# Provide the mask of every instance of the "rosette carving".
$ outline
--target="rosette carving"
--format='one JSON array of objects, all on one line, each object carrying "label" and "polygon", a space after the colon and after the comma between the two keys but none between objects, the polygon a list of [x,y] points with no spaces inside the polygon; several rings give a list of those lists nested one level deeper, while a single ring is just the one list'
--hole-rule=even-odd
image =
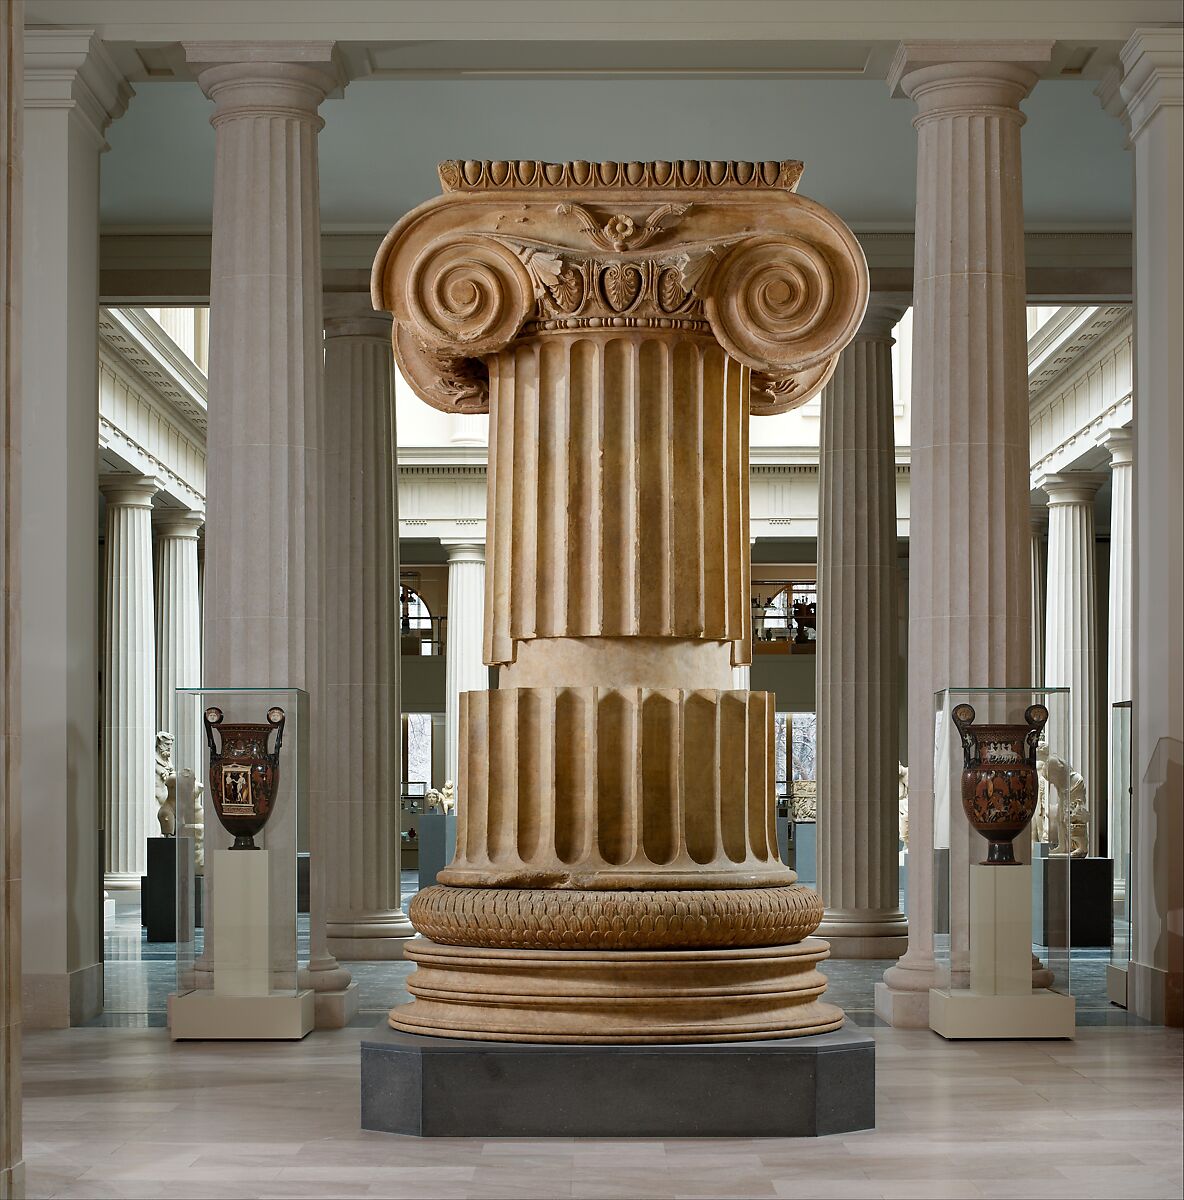
[{"label": "rosette carving", "polygon": [[406,303],[408,317],[420,341],[429,349],[469,357],[490,353],[505,347],[516,335],[534,308],[534,288],[529,274],[517,255],[497,242],[480,236],[452,236],[432,242],[414,262],[407,278]]},{"label": "rosette carving", "polygon": [[833,370],[833,360],[851,338],[867,304],[866,274],[836,255],[837,247],[824,241],[809,241],[785,233],[747,238],[735,244],[720,261],[709,282],[704,307],[715,337],[731,355],[763,376],[754,386],[754,411],[777,412],[800,405],[819,390]]}]

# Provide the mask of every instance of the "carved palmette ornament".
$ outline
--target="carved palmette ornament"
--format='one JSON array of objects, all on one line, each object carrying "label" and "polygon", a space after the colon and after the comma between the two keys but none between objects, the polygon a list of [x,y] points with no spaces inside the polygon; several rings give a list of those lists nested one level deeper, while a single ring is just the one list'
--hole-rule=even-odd
[{"label": "carved palmette ornament", "polygon": [[772,414],[798,407],[821,389],[862,318],[868,295],[867,265],[855,236],[835,214],[794,192],[802,164],[693,161],[666,163],[445,162],[439,170],[446,194],[408,214],[383,241],[372,274],[372,302],[394,314],[394,349],[403,375],[422,399],[445,412],[488,412],[488,358],[523,338],[578,335],[612,327],[674,329],[713,339],[751,372],[751,412]]}]

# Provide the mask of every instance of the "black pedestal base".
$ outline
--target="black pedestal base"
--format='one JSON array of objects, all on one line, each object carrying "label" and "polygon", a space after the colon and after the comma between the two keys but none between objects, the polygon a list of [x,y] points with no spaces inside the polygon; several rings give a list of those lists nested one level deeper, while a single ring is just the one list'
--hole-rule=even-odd
[{"label": "black pedestal base", "polygon": [[[1067,945],[1073,948],[1108,948],[1111,944],[1113,933],[1113,860],[1109,858],[1068,858],[1051,855],[1039,860],[1043,870],[1043,924],[1044,946]],[[1064,911],[1064,874],[1067,870],[1069,874],[1069,902],[1068,939],[1066,939],[1066,915]]]},{"label": "black pedestal base", "polygon": [[531,1044],[425,1037],[396,1032],[383,1022],[361,1042],[361,1124],[364,1129],[421,1136],[610,1138],[745,1137],[819,1136],[875,1127],[875,1056],[873,1039],[848,1023],[835,1033],[779,1040],[691,1045],[595,1045]]}]

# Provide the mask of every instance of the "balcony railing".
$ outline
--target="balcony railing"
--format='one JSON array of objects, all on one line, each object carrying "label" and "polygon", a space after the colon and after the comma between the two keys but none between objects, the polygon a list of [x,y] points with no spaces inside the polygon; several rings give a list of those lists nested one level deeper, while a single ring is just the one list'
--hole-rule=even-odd
[{"label": "balcony railing", "polygon": [[409,618],[404,618],[401,624],[400,642],[402,656],[444,656],[446,648],[446,626],[447,618],[442,616],[417,616]]}]

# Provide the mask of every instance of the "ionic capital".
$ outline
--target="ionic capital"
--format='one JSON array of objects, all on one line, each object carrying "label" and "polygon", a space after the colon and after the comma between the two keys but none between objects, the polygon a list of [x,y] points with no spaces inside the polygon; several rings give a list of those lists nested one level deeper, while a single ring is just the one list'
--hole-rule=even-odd
[{"label": "ionic capital", "polygon": [[645,330],[648,337],[710,338],[753,372],[753,412],[781,412],[807,401],[828,380],[838,354],[859,326],[867,300],[867,267],[857,240],[834,214],[793,192],[801,168],[799,163],[445,163],[439,168],[445,194],[405,217],[386,238],[375,262],[371,285],[373,305],[395,315],[394,347],[402,372],[425,402],[449,412],[487,412],[487,358],[521,339]]}]

